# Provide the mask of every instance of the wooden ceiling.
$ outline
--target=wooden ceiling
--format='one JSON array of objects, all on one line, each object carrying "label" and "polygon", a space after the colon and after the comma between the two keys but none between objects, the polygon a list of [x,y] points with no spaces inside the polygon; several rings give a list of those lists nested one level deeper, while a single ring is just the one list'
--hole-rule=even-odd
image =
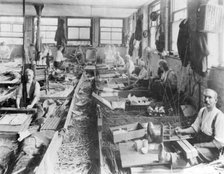
[{"label": "wooden ceiling", "polygon": [[[25,0],[26,7],[25,10],[26,15],[30,15],[35,16],[36,14],[33,4],[45,4],[42,12],[42,16],[68,16],[91,17],[110,17],[123,18],[128,17],[137,11],[140,7],[153,1],[154,0]],[[23,7],[23,0],[0,0],[0,15],[22,15]]]}]

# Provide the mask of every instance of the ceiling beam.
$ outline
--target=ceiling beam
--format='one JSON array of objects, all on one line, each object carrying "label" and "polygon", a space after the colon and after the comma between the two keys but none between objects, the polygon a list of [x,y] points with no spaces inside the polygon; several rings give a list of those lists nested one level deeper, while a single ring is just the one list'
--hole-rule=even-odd
[{"label": "ceiling beam", "polygon": [[[116,4],[118,5],[114,4],[102,5],[86,4],[76,3],[77,2],[71,3],[66,3],[68,2],[63,3],[47,2],[40,1],[38,2],[26,2],[26,5],[42,4],[49,5],[57,5],[61,6],[65,5],[82,6],[98,8],[114,8],[131,9],[137,9],[141,7],[141,5],[136,7],[137,6],[133,7],[133,5],[126,5]],[[11,1],[1,1],[0,4],[18,5],[22,5],[22,2],[16,1],[15,2]]]}]

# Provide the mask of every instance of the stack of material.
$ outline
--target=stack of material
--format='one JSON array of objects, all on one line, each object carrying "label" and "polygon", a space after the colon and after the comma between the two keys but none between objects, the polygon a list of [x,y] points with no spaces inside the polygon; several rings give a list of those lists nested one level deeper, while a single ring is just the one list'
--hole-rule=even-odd
[{"label": "stack of material", "polygon": [[17,133],[25,130],[29,128],[28,127],[31,121],[31,114],[19,113],[17,114],[5,114],[0,117],[0,132],[4,132]]},{"label": "stack of material", "polygon": [[72,118],[69,124],[68,131],[58,153],[59,160],[54,173],[65,173],[69,174],[78,173],[99,173],[97,166],[98,162],[96,158],[97,154],[97,141],[98,143],[97,134],[95,121],[95,117],[94,106],[88,102],[88,106],[84,101],[83,105],[78,106],[77,103],[80,103],[80,101],[88,100],[91,93],[91,83],[86,81],[79,84],[79,88],[75,94],[75,100],[74,105],[72,111]]}]

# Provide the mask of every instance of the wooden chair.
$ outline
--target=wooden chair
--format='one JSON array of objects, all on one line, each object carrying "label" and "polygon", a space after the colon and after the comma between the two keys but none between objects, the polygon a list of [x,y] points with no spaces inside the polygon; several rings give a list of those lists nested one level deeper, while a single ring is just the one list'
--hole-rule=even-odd
[{"label": "wooden chair", "polygon": [[36,65],[34,70],[35,76],[35,80],[39,82],[42,81],[44,82],[44,86],[46,86],[44,88],[46,92],[46,94],[49,90],[49,80],[48,76],[49,78],[49,73],[47,65]]},{"label": "wooden chair", "polygon": [[88,48],[86,51],[86,62],[90,62],[95,63],[96,61],[96,55],[97,49],[95,48]]}]

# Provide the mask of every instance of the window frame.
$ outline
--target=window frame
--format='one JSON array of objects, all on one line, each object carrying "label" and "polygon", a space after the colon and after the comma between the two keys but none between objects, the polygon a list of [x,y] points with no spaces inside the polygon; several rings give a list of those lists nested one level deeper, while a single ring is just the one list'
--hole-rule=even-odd
[{"label": "window frame", "polygon": [[[56,17],[48,16],[50,17],[46,16],[42,16],[40,20],[40,33],[44,31],[45,33],[47,31],[56,33],[58,25],[58,17]],[[42,26],[41,21],[44,19],[56,19],[57,20],[57,24],[55,25],[43,25]],[[56,30],[55,31],[51,30],[41,30],[41,27],[44,26],[56,26]],[[36,28],[37,26],[35,22],[37,19],[37,17],[34,17],[33,21],[34,19],[34,38],[36,38],[36,30],[37,32]],[[55,37],[55,36],[51,39],[53,39],[53,42],[45,42],[43,41],[44,39],[41,40],[42,42],[42,44],[47,44],[52,45],[50,44],[54,45],[55,43],[55,39],[54,41]]]},{"label": "window frame", "polygon": [[[66,20],[67,25],[66,26],[67,42],[72,41],[89,41],[90,45],[92,45],[92,33],[93,23],[93,19],[90,17],[67,17]],[[69,39],[68,35],[69,35],[68,31],[69,33],[69,28],[80,28],[78,29],[83,28],[89,28],[90,33],[89,34],[89,39],[73,39],[75,38]],[[74,25],[70,26],[68,24],[68,20],[71,19],[89,19],[90,21],[90,26],[74,26],[76,25],[72,26]],[[80,44],[76,45],[68,44],[68,46],[77,46]],[[80,31],[79,34],[80,36]]]},{"label": "window frame", "polygon": [[[99,44],[100,46],[111,45],[120,46],[124,45],[124,18],[100,18],[99,21]],[[105,43],[101,43],[101,28],[112,28],[110,29],[115,28],[121,28],[121,42],[120,44],[108,43],[109,44]],[[122,22],[122,27],[101,27],[101,20],[121,20]],[[110,33],[112,34],[113,33],[112,29]],[[111,42],[113,39],[110,39]]]},{"label": "window frame", "polygon": [[[153,48],[151,44],[152,40],[151,42],[152,36],[151,29],[154,28],[155,28],[155,35],[152,37],[154,37],[154,41],[156,36],[156,31],[157,27],[161,24],[160,16],[161,12],[161,2],[162,1],[158,0],[156,1],[155,1],[148,5],[148,29],[149,33],[148,42],[150,47],[154,49],[156,49],[156,45],[154,42]],[[150,15],[153,11],[153,8],[157,5],[159,4],[160,5],[160,9],[153,12],[159,12],[159,14],[158,19],[154,22],[156,22],[156,25],[153,24],[153,21],[151,21],[150,16]]]},{"label": "window frame", "polygon": [[[12,45],[23,45],[24,34],[23,27],[24,23],[24,19],[23,16],[15,16],[1,15],[0,17],[11,18],[21,18],[22,20],[22,22],[17,20],[13,21],[1,21],[0,19],[0,33],[2,32],[1,29],[1,25],[4,24],[10,25],[10,31],[5,31],[5,33],[14,33],[21,34],[21,36],[16,36],[12,35],[4,36],[5,35],[0,36],[0,38],[4,39],[8,38],[9,39],[21,39],[21,43],[15,43],[17,42],[9,43],[6,41],[7,44]],[[15,25],[21,25],[22,30],[18,32],[17,30],[15,31],[13,31],[13,26]]]},{"label": "window frame", "polygon": [[174,9],[174,5],[175,1],[179,1],[177,0],[171,0],[170,3],[170,16],[171,16],[169,24],[170,28],[169,26],[170,31],[169,34],[170,32],[169,41],[169,48],[168,48],[171,52],[172,50],[174,54],[179,56],[178,54],[178,50],[174,50],[176,49],[172,46],[176,43],[177,46],[177,38],[175,42],[173,42],[173,36],[179,37],[178,36],[178,34],[173,34],[174,27],[173,25],[181,22],[183,19],[174,20],[174,18],[175,14],[182,11],[186,11],[186,17],[184,19],[188,18],[188,1],[186,0],[186,7],[175,10]]}]

